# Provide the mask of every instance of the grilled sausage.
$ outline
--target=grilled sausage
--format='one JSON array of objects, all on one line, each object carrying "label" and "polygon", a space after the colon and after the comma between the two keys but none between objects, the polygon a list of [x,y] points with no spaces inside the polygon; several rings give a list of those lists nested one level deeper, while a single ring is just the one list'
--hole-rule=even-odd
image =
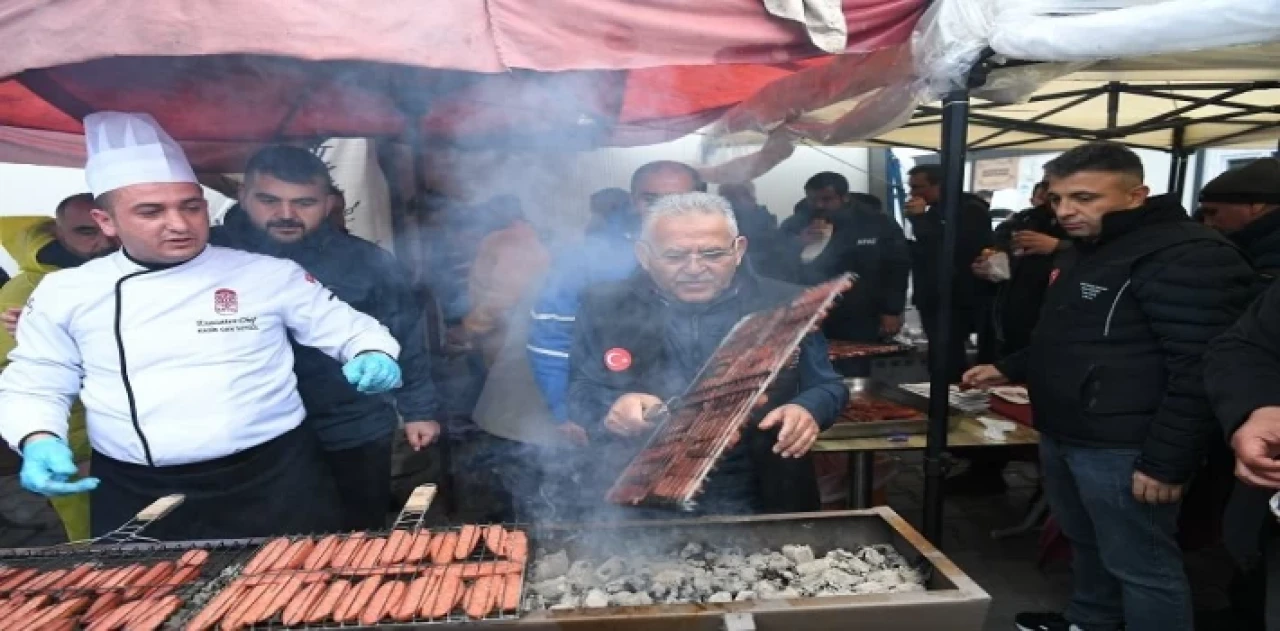
[{"label": "grilled sausage", "polygon": [[83,623],[89,624],[95,621],[102,616],[112,611],[123,602],[123,595],[119,592],[114,591],[102,594],[96,597],[88,609],[83,616]]},{"label": "grilled sausage", "polygon": [[504,556],[511,560],[522,564],[526,562],[528,557],[528,538],[526,533],[522,531],[514,530],[508,532],[504,540]]},{"label": "grilled sausage", "polygon": [[25,619],[33,613],[41,609],[51,602],[52,598],[46,594],[36,594],[28,598],[18,607],[13,612],[9,617],[11,623]]},{"label": "grilled sausage", "polygon": [[[236,603],[245,590],[239,581],[231,583],[205,605],[202,609],[186,626],[186,631],[209,631]],[[96,602],[94,607],[99,606]]]},{"label": "grilled sausage", "polygon": [[336,610],[333,617],[336,622],[343,623],[355,622],[360,614],[368,604],[374,594],[382,584],[382,578],[375,576],[364,579],[353,587]]},{"label": "grilled sausage", "polygon": [[330,618],[345,599],[346,595],[351,591],[352,585],[350,581],[340,579],[332,583],[314,608],[308,612],[304,621],[308,624],[320,623]]},{"label": "grilled sausage", "polygon": [[288,603],[290,599],[294,598],[304,585],[303,578],[295,576],[280,585],[274,585],[266,593],[262,603],[255,605],[246,616],[245,623],[251,625],[264,622],[283,610]]},{"label": "grilled sausage", "polygon": [[391,609],[390,614],[393,620],[399,622],[406,622],[414,618],[420,609],[432,581],[438,581],[438,578],[430,576],[420,576],[412,581],[406,589],[403,597],[397,605]]},{"label": "grilled sausage", "polygon": [[427,529],[420,529],[414,536],[408,553],[404,562],[415,564],[420,564],[428,558],[433,538],[432,533]]},{"label": "grilled sausage", "polygon": [[412,533],[402,530],[393,530],[389,535],[378,562],[379,565],[391,565],[403,563],[408,555],[409,549],[413,542],[413,537]]},{"label": "grilled sausage", "polygon": [[487,576],[478,579],[471,584],[466,593],[463,600],[463,610],[469,618],[478,619],[485,618],[493,607],[497,590],[495,584],[495,577]]},{"label": "grilled sausage", "polygon": [[439,565],[450,563],[454,560],[454,553],[458,545],[459,539],[459,533],[455,532],[449,532],[438,536],[432,541],[431,548],[431,554],[432,562]]},{"label": "grilled sausage", "polygon": [[387,538],[378,537],[369,540],[361,549],[360,554],[353,567],[362,568],[373,568],[378,566],[378,561],[387,543]]},{"label": "grilled sausage", "polygon": [[461,527],[454,553],[454,560],[461,560],[465,559],[471,555],[479,541],[481,533],[479,526],[469,524]]},{"label": "grilled sausage", "polygon": [[354,533],[341,542],[333,556],[332,560],[331,567],[338,568],[349,567],[353,565],[357,554],[362,547],[366,536],[362,533]]},{"label": "grilled sausage", "polygon": [[111,611],[112,612],[99,618],[87,627],[85,631],[109,631],[120,628],[130,620],[144,601],[134,601],[125,603]]},{"label": "grilled sausage", "polygon": [[503,590],[499,597],[499,610],[502,612],[513,612],[518,610],[521,598],[522,580],[522,576],[518,573],[505,575],[504,580]]},{"label": "grilled sausage", "polygon": [[39,631],[75,631],[78,623],[75,617],[69,618],[61,618],[44,625],[37,630]]},{"label": "grilled sausage", "polygon": [[300,568],[306,560],[315,546],[315,542],[310,537],[300,539],[291,544],[275,561],[271,567],[271,571],[282,571]]},{"label": "grilled sausage", "polygon": [[137,616],[125,626],[125,631],[156,631],[181,607],[182,601],[176,596],[167,596],[157,601],[146,601],[155,603],[144,613]]},{"label": "grilled sausage", "polygon": [[486,561],[449,565],[447,570],[457,572],[461,578],[478,578],[486,576],[504,575],[514,573],[519,574],[523,568],[522,564],[511,561]]},{"label": "grilled sausage", "polygon": [[133,599],[139,597],[150,589],[162,585],[172,575],[176,568],[173,561],[163,561],[152,566],[137,576],[137,578],[130,581],[131,588],[125,591],[125,599]]},{"label": "grilled sausage", "polygon": [[210,553],[206,550],[200,549],[192,549],[184,553],[179,559],[177,564],[180,566],[200,566],[207,562]]},{"label": "grilled sausage", "polygon": [[374,625],[383,619],[393,607],[397,605],[403,599],[406,585],[403,581],[389,581],[381,585],[360,614],[359,619],[360,624],[367,626]]},{"label": "grilled sausage", "polygon": [[126,586],[136,577],[146,571],[147,567],[141,564],[134,564],[120,567],[109,577],[103,580],[98,586],[98,590],[109,590],[122,588]]},{"label": "grilled sausage", "polygon": [[238,597],[234,605],[222,618],[219,628],[223,631],[236,631],[248,624],[247,619],[254,610],[265,605],[269,594],[278,586],[274,585],[264,585],[256,587],[249,588]]},{"label": "grilled sausage", "polygon": [[53,583],[48,587],[53,590],[71,589],[81,582],[93,572],[95,568],[94,564],[84,563],[76,566],[61,578]]},{"label": "grilled sausage", "polygon": [[246,575],[257,573],[269,569],[279,557],[284,552],[290,547],[291,543],[287,538],[281,537],[272,540],[263,546],[245,566],[242,573]]},{"label": "grilled sausage", "polygon": [[14,591],[36,576],[40,572],[33,568],[24,568],[13,573],[7,576],[0,585],[0,592]]},{"label": "grilled sausage", "polygon": [[330,535],[323,538],[317,543],[303,562],[302,567],[305,570],[316,570],[323,569],[327,567],[337,551],[341,541],[337,535]]},{"label": "grilled sausage", "polygon": [[484,529],[483,534],[484,543],[487,549],[495,556],[503,556],[505,551],[504,542],[506,535],[506,530],[500,525],[490,525]]},{"label": "grilled sausage", "polygon": [[145,594],[145,598],[160,599],[170,594],[178,588],[196,579],[199,575],[202,569],[201,565],[188,565],[181,567],[170,576],[163,581],[160,586],[151,589]]},{"label": "grilled sausage", "polygon": [[41,574],[23,586],[23,591],[36,591],[47,588],[61,579],[68,574],[68,570],[64,569],[59,569],[46,572]]},{"label": "grilled sausage", "polygon": [[444,574],[439,581],[439,586],[432,597],[424,601],[421,613],[422,617],[433,619],[445,617],[455,608],[462,597],[465,588],[460,578]]},{"label": "grilled sausage", "polygon": [[282,615],[282,623],[286,626],[295,626],[304,622],[307,614],[315,607],[328,589],[328,584],[317,582],[306,586],[301,593],[286,606]]}]

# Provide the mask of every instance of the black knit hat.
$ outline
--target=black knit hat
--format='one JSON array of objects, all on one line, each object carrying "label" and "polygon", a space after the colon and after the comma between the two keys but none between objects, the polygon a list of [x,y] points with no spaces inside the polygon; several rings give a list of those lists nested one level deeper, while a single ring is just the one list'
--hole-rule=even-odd
[{"label": "black knit hat", "polygon": [[1262,158],[1254,161],[1243,167],[1226,171],[1208,183],[1202,188],[1199,198],[1199,202],[1241,203],[1248,204],[1257,203],[1280,204],[1280,160],[1272,158]]}]

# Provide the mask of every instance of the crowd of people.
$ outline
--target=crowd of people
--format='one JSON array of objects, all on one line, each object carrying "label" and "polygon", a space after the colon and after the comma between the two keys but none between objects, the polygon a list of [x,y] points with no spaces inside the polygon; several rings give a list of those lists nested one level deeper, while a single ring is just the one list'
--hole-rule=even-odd
[{"label": "crowd of people", "polygon": [[[299,147],[269,146],[249,159],[236,205],[213,227],[199,183],[178,146],[146,115],[104,112],[86,118],[89,190],[60,202],[51,218],[0,218],[0,237],[21,268],[0,290],[6,328],[0,335],[0,434],[13,450],[0,465],[56,511],[71,541],[105,534],[160,496],[181,492],[186,502],[147,533],[162,539],[214,539],[384,527],[392,507],[392,445],[448,455],[451,499],[468,519],[574,521],[658,513],[605,505],[604,493],[660,417],[743,315],[790,301],[801,289],[850,272],[857,282],[806,338],[698,499],[698,515],[817,511],[821,505],[810,449],[848,402],[843,377],[870,375],[869,361],[831,365],[827,340],[877,343],[900,333],[910,294],[929,339],[949,327],[951,345],[929,345],[930,366],[966,387],[1026,383],[1041,441],[1037,459],[1052,513],[1071,545],[1075,586],[1066,612],[1018,616],[1026,631],[1256,628],[1265,600],[1260,558],[1280,555],[1267,539],[1267,490],[1280,487],[1280,405],[1269,386],[1280,372],[1280,289],[1268,288],[1280,258],[1280,164],[1272,158],[1223,175],[1203,187],[1194,221],[1174,198],[1149,195],[1139,158],[1121,145],[1092,142],[1048,162],[1028,208],[993,228],[987,200],[962,195],[951,283],[941,284],[942,172],[927,164],[910,170],[905,231],[873,195],[855,192],[837,172],[817,173],[795,192],[803,197],[783,222],[759,203],[750,182],[722,184],[714,195],[695,167],[669,160],[637,168],[627,189],[605,188],[591,196],[591,216],[580,239],[557,241],[526,219],[515,196],[499,196],[472,213],[439,212],[425,273],[411,274],[392,254],[345,231],[344,202],[323,161]],[[947,483],[954,491],[999,492],[1008,455],[983,455]],[[950,321],[939,321],[939,303],[949,290]]]}]

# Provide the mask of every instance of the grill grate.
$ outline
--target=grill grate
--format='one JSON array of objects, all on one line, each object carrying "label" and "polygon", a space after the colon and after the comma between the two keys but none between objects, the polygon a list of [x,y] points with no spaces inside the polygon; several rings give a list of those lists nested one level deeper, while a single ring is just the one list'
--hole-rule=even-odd
[{"label": "grill grate", "polygon": [[[202,616],[223,624],[228,616],[241,620],[245,629],[307,629],[446,624],[518,619],[524,599],[525,569],[529,555],[527,529],[519,524],[489,524],[427,529],[396,529],[373,533],[355,533],[322,537],[275,538],[257,546],[203,590],[202,606],[187,608],[175,620],[184,627]],[[262,563],[255,560],[290,557],[289,549],[312,547],[312,552],[327,542],[343,560],[333,556],[323,570],[310,570],[311,561],[300,567],[288,561]],[[402,560],[386,551],[399,543],[408,553],[426,551],[426,558]],[[458,553],[458,540],[474,536],[476,544],[467,555]],[[204,614],[206,608],[216,609],[225,602],[234,603],[220,615]],[[336,600],[336,611],[326,614],[321,601]],[[421,517],[403,513],[400,522],[415,524]],[[480,594],[486,592],[491,596],[487,607]],[[356,550],[348,557],[343,544]],[[280,557],[272,557],[278,550],[287,550]],[[404,602],[416,596],[413,607]],[[453,555],[443,551],[453,544]]]},{"label": "grill grate", "polygon": [[618,504],[668,506],[689,510],[695,507],[695,498],[717,462],[739,439],[739,434],[761,396],[787,362],[794,361],[797,347],[809,329],[815,325],[838,295],[849,288],[853,278],[847,274],[802,292],[788,305],[749,315],[737,324],[708,360],[691,386],[682,396],[657,411],[657,428],[645,446],[624,470],[607,495],[608,500]]}]

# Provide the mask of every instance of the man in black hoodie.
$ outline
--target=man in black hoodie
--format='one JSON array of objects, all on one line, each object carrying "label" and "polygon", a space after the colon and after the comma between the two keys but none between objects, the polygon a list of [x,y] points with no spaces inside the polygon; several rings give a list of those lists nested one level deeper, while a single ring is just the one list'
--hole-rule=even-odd
[{"label": "man in black hoodie", "polygon": [[1280,272],[1280,211],[1280,174],[1280,159],[1264,157],[1238,169],[1227,171],[1205,185],[1200,192],[1198,212],[1206,225],[1221,232],[1244,250],[1257,270],[1272,279]]},{"label": "man in black hoodie", "polygon": [[919,165],[910,170],[908,181],[911,197],[904,208],[915,237],[911,244],[913,279],[913,301],[919,311],[922,324],[929,339],[930,368],[934,365],[935,352],[946,352],[947,362],[947,377],[952,382],[958,382],[967,365],[966,342],[989,312],[993,291],[992,284],[976,276],[970,268],[971,264],[993,241],[988,204],[972,194],[962,194],[952,284],[952,317],[950,346],[944,350],[934,343],[938,328],[939,281],[943,226],[941,202],[943,173],[940,165]]},{"label": "man in black hoodie", "polygon": [[1141,161],[1132,151],[1114,143],[1090,143],[1067,152],[1045,166],[1056,216],[1075,244],[1056,259],[1042,313],[1028,348],[995,365],[981,365],[965,373],[964,384],[977,387],[1013,381],[1027,383],[1040,440],[1043,486],[1053,512],[1072,546],[1074,590],[1065,615],[1026,613],[1015,619],[1021,629],[1057,631],[1071,628],[1182,631],[1193,629],[1191,596],[1176,536],[1177,518],[1184,487],[1198,467],[1215,425],[1203,383],[1203,355],[1210,341],[1230,327],[1252,298],[1253,272],[1238,251],[1220,235],[1190,220],[1174,199],[1148,196]]},{"label": "man in black hoodie", "polygon": [[328,217],[332,206],[332,185],[326,164],[305,149],[277,145],[257,152],[248,163],[239,203],[224,215],[223,225],[211,230],[210,244],[285,258],[296,262],[341,300],[385,325],[402,346],[400,360],[404,383],[391,398],[359,394],[344,378],[341,365],[319,351],[294,344],[294,369],[308,416],[305,423],[318,433],[339,488],[344,514],[344,529],[359,530],[383,528],[391,501],[392,442],[398,425],[397,412],[404,418],[406,436],[414,450],[423,449],[438,437],[441,427],[434,421],[439,403],[431,376],[421,309],[408,281],[408,274],[390,253],[367,241],[335,230]]}]

